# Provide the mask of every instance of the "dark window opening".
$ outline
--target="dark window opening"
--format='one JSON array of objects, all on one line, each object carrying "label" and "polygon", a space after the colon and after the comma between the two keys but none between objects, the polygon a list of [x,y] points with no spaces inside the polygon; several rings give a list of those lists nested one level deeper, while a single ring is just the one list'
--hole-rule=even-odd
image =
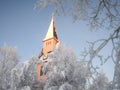
[{"label": "dark window opening", "polygon": [[40,76],[44,75],[43,74],[43,71],[42,70],[43,66],[41,66],[40,72]]},{"label": "dark window opening", "polygon": [[[48,71],[48,67],[45,67],[41,66],[40,75],[41,76],[46,75]],[[44,69],[43,70],[43,68],[44,68]]]}]

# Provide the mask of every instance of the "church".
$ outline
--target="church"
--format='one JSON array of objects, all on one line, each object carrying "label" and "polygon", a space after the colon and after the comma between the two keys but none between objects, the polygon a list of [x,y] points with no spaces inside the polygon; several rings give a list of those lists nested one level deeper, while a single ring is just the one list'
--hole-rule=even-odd
[{"label": "church", "polygon": [[46,78],[45,71],[43,74],[42,67],[49,62],[48,56],[53,50],[59,42],[56,31],[56,29],[54,21],[54,17],[53,15],[48,29],[48,30],[46,35],[44,39],[43,40],[43,46],[41,52],[38,57],[39,59],[39,60],[36,65],[36,70],[37,80],[39,81],[43,81],[44,82],[45,81],[47,77]]}]

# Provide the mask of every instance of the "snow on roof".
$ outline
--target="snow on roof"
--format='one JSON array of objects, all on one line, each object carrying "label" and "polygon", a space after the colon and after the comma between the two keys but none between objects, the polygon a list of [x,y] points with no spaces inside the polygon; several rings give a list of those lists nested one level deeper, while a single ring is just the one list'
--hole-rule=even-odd
[{"label": "snow on roof", "polygon": [[52,16],[51,22],[49,27],[48,30],[48,31],[44,39],[42,40],[44,41],[51,38],[56,37],[57,39],[57,35],[55,30],[54,21],[54,17]]}]

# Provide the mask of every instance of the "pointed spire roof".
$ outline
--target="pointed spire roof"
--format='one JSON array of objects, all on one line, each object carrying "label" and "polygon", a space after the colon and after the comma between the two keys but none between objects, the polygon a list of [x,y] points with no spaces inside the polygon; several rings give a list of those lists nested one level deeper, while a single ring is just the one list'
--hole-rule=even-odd
[{"label": "pointed spire roof", "polygon": [[54,16],[52,16],[52,17],[49,28],[48,27],[48,31],[44,39],[43,40],[43,41],[47,40],[51,38],[52,38],[56,37],[54,38],[58,39],[56,32],[56,29],[54,23]]}]

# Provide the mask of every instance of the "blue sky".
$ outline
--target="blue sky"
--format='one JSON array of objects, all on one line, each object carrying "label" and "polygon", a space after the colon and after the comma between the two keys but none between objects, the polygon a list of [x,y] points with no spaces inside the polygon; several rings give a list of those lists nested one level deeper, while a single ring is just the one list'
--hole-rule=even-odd
[{"label": "blue sky", "polygon": [[[4,43],[6,43],[10,46],[16,46],[18,50],[18,52],[20,56],[20,61],[24,61],[30,58],[32,55],[37,56],[39,54],[42,47],[42,41],[44,38],[48,29],[53,11],[52,7],[48,7],[44,9],[34,10],[34,5],[36,1],[37,0],[0,0],[0,46],[3,46]],[[78,59],[79,57],[80,59],[80,52],[83,51],[84,48],[88,46],[89,45],[85,42],[88,41],[94,41],[101,38],[105,38],[109,36],[110,31],[108,30],[103,30],[91,31],[86,23],[82,21],[79,21],[73,22],[73,18],[68,15],[64,16],[65,15],[61,15],[59,16],[55,16],[55,24],[57,31],[58,37],[61,42],[67,46],[68,46],[73,49]],[[111,80],[113,73],[113,69],[112,71],[113,65],[111,62],[109,62],[102,66],[104,72],[105,71],[107,75]],[[109,48],[111,48],[111,45],[108,45],[105,50],[107,52],[101,52],[105,55],[109,54]],[[111,70],[110,68],[111,66]]]}]

